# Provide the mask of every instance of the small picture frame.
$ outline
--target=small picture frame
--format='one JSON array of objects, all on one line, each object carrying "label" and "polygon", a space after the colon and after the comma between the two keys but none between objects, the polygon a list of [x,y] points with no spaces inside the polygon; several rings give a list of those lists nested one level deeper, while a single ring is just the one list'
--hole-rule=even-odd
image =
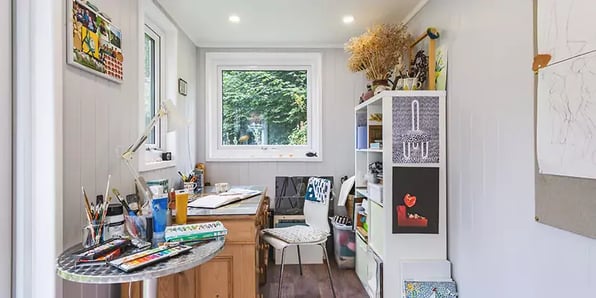
[{"label": "small picture frame", "polygon": [[182,96],[187,96],[187,82],[181,78],[179,78],[178,85],[178,90],[179,94],[184,95]]}]

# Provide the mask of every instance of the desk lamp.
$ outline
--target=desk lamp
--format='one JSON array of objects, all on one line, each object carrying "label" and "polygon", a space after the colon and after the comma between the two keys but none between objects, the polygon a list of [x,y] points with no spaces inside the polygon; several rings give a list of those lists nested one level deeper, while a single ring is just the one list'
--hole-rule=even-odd
[{"label": "desk lamp", "polygon": [[127,150],[120,155],[131,172],[141,195],[142,205],[145,205],[152,197],[152,193],[147,185],[145,180],[132,165],[132,161],[135,153],[146,141],[152,129],[161,118],[166,117],[167,125],[167,131],[169,132],[174,131],[179,128],[187,127],[190,123],[178,110],[171,100],[167,100],[162,103],[160,108],[145,129],[141,135],[133,144],[129,146]]}]

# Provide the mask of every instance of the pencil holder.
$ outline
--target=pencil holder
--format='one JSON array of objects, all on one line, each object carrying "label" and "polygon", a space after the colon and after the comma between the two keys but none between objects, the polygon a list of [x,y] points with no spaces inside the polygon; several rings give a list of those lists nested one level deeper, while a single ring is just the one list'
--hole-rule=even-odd
[{"label": "pencil holder", "polygon": [[86,248],[99,244],[103,241],[103,230],[100,223],[93,223],[87,225],[82,228],[82,245],[85,249]]}]

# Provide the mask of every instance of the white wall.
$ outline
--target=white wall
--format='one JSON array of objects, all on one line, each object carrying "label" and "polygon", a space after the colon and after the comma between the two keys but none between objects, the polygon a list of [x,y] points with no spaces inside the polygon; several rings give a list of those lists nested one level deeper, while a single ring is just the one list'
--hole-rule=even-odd
[{"label": "white wall", "polygon": [[[124,195],[134,191],[132,176],[120,159],[120,154],[139,136],[139,82],[142,78],[139,68],[139,37],[143,36],[142,19],[142,5],[137,0],[123,1],[98,0],[93,3],[107,13],[121,30],[124,59],[124,83],[118,84],[65,64],[64,69],[64,202],[63,206],[64,240],[64,247],[69,247],[81,241],[81,228],[84,224],[81,186],[84,186],[89,195],[94,196],[104,192],[108,174],[112,174],[111,187],[117,187]],[[178,76],[184,78],[188,83],[189,92],[187,97],[177,96],[178,106],[185,107],[187,116],[194,118],[196,86],[196,58],[195,47],[184,34],[179,33],[177,39],[178,63]],[[119,297],[118,288],[64,282],[64,297]],[[177,141],[179,149],[177,163],[181,167],[188,163],[187,132],[177,132]],[[148,180],[156,178],[177,178],[176,167],[141,174]]]},{"label": "white wall", "polygon": [[534,222],[534,82],[531,67],[533,55],[533,22],[532,1],[507,0],[499,1],[436,0],[431,2],[409,23],[414,32],[421,32],[428,26],[437,26],[441,31],[441,43],[449,46],[449,63],[447,105],[448,119],[448,255],[453,264],[453,276],[457,282],[461,297],[593,297],[596,290],[596,240],[587,238]]},{"label": "white wall", "polygon": [[230,49],[200,48],[198,52],[199,60],[199,86],[200,90],[197,114],[197,156],[200,161],[205,161],[205,102],[206,98],[205,89],[205,52],[243,51],[305,51],[322,53],[322,61],[323,79],[322,83],[323,117],[323,162],[207,162],[207,180],[212,183],[227,182],[238,185],[264,185],[268,187],[268,194],[272,199],[275,195],[275,176],[329,175],[334,177],[337,192],[340,177],[344,175],[352,176],[354,172],[354,107],[358,102],[358,98],[367,85],[361,74],[353,74],[346,68],[348,56],[343,49],[314,49],[296,50],[286,49],[282,50],[268,49]]},{"label": "white wall", "polygon": [[[11,86],[12,82],[11,67],[12,62],[11,52],[12,48],[11,43],[11,0],[1,0],[0,5],[0,69],[5,70],[0,73],[0,146],[3,152],[0,156],[0,189],[5,190],[4,194],[0,199],[1,206],[12,206],[12,191],[12,103]],[[0,254],[6,257],[0,258],[0,297],[10,297],[12,284],[12,252],[12,208],[0,208],[0,235],[5,235],[5,239],[10,240],[0,242]]]}]

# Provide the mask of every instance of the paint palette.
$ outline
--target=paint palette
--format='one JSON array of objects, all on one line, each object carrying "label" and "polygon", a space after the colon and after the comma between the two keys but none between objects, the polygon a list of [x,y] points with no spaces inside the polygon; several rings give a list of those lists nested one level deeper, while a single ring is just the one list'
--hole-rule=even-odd
[{"label": "paint palette", "polygon": [[173,246],[162,246],[146,250],[127,256],[109,262],[109,264],[126,272],[128,272],[165,260],[191,250],[192,247],[184,245],[177,245]]},{"label": "paint palette", "polygon": [[221,236],[225,236],[227,234],[227,230],[223,224],[219,221],[213,221],[215,222],[210,222],[194,224],[179,225],[173,226],[168,226],[165,231],[165,237],[166,241],[171,242],[181,242],[188,241],[205,240],[210,239]]}]

